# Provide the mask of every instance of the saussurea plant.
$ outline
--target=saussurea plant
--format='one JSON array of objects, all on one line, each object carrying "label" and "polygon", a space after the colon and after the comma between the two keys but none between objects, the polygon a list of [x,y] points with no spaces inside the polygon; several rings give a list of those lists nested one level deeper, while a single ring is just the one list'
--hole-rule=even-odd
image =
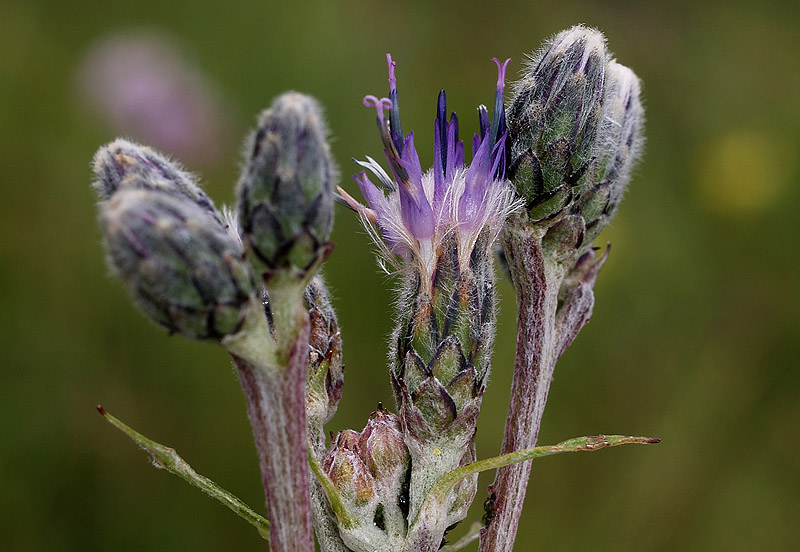
[{"label": "saussurea plant", "polygon": [[[119,138],[98,151],[94,160],[101,224],[109,262],[142,310],[171,333],[217,343],[229,351],[244,393],[263,478],[270,521],[194,470],[174,451],[139,434],[99,407],[101,413],[151,455],[155,463],[215,497],[256,527],[274,552],[314,550],[314,536],[322,552],[398,552],[456,550],[478,538],[483,551],[512,550],[532,459],[561,452],[588,451],[629,443],[654,443],[657,439],[613,435],[576,438],[553,446],[535,447],[554,365],[592,314],[594,282],[609,250],[598,257],[592,242],[613,216],[641,148],[643,115],[637,77],[607,52],[603,35],[580,25],[554,36],[530,59],[505,112],[505,63],[495,59],[498,75],[492,114],[480,105],[471,161],[467,165],[456,114],[448,114],[444,90],[439,93],[434,129],[433,167],[423,173],[412,133],[402,132],[394,60],[388,55],[389,97],[366,96],[363,103],[375,109],[389,171],[371,157],[356,162],[365,170],[354,176],[366,205],[338,187],[320,108],[312,98],[296,93],[282,94],[262,115],[248,141],[234,210],[218,210],[188,172],[152,149]],[[318,272],[332,250],[329,240],[335,199],[358,214],[377,245],[381,265],[400,280],[388,366],[397,412],[378,406],[362,431],[343,430],[328,445],[323,428],[335,413],[343,392],[342,340],[329,294]],[[494,254],[498,250],[516,289],[518,310],[517,354],[502,456],[477,461],[475,446],[476,423],[490,372],[496,313]],[[477,494],[477,473],[497,469],[482,522],[474,522],[461,540],[447,546],[443,536],[465,518]]]}]

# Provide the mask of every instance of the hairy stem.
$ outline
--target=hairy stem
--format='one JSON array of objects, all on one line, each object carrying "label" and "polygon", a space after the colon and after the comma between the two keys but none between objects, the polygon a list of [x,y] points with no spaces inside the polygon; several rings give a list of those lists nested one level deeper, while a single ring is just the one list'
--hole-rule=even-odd
[{"label": "hairy stem", "polygon": [[305,384],[308,355],[309,322],[306,311],[297,310],[291,346],[286,348],[285,366],[261,366],[232,354],[245,397],[260,463],[271,523],[271,552],[313,552],[314,547],[311,517],[308,464],[304,460],[307,455],[307,446],[305,407]]},{"label": "hairy stem", "polygon": [[[535,447],[557,357],[556,312],[558,305],[558,290],[563,277],[563,272],[547,263],[542,250],[541,238],[537,231],[525,229],[520,225],[509,224],[504,235],[504,245],[518,300],[516,359],[502,450],[505,454]],[[492,487],[494,494],[493,510],[494,514],[482,535],[480,552],[510,552],[513,547],[531,468],[531,461],[499,468]]]}]

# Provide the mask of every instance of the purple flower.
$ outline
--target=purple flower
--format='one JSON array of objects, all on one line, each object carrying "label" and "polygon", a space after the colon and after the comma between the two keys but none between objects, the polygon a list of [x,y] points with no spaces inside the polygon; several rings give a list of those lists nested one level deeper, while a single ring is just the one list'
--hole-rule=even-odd
[{"label": "purple flower", "polygon": [[[517,206],[505,174],[508,143],[504,105],[505,72],[509,59],[503,63],[493,58],[499,69],[492,121],[485,106],[479,106],[479,133],[474,135],[472,163],[466,167],[463,141],[459,140],[459,122],[454,112],[447,118],[446,96],[444,90],[439,93],[434,128],[434,157],[432,169],[423,173],[414,143],[414,133],[404,134],[401,127],[394,61],[387,53],[390,89],[388,99],[369,95],[364,98],[364,105],[376,108],[378,125],[391,175],[371,158],[356,162],[366,170],[354,175],[367,206],[363,205],[339,188],[343,200],[362,216],[376,241],[392,261],[396,255],[417,265],[424,274],[431,276],[439,247],[447,236],[455,235],[460,260],[467,262],[478,237],[485,228],[490,232],[489,247],[494,242],[505,219]],[[378,180],[378,186],[367,176],[367,170]]]},{"label": "purple flower", "polygon": [[140,31],[116,31],[92,45],[83,58],[76,72],[76,81],[82,98],[90,109],[104,119],[116,133],[127,135],[190,162],[213,165],[220,159],[229,129],[224,114],[226,107],[215,86],[196,64],[183,52],[187,49],[175,37],[161,32],[144,30]]}]

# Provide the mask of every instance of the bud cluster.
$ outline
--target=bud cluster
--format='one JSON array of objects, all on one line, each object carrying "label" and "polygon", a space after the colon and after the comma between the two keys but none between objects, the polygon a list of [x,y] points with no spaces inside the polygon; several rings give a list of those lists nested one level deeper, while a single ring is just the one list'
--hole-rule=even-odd
[{"label": "bud cluster", "polygon": [[355,531],[339,530],[347,546],[359,551],[369,542],[368,549],[393,550],[405,541],[407,531],[409,470],[411,460],[405,443],[400,419],[380,406],[372,415],[363,431],[345,430],[339,433],[324,462],[324,469],[350,510],[359,520],[366,520]]},{"label": "bud cluster", "polygon": [[[336,319],[321,278],[310,283],[331,247],[327,242],[333,221],[333,165],[319,108],[314,100],[294,92],[280,96],[259,120],[259,128],[252,134],[238,190],[238,209],[221,214],[191,176],[174,163],[149,148],[119,139],[99,150],[94,159],[95,188],[100,198],[100,220],[111,266],[117,272],[142,310],[157,323],[186,337],[216,341],[231,353],[245,396],[262,469],[271,522],[270,538],[274,550],[313,550],[310,474],[306,458],[308,435],[322,436],[322,425],[332,417],[342,393],[343,375],[340,340]],[[315,487],[314,515],[321,518],[323,510]],[[318,436],[315,445],[321,455],[324,440]]]},{"label": "bud cluster", "polygon": [[[482,551],[511,550],[523,499],[536,441],[555,363],[590,317],[594,303],[593,285],[609,251],[599,257],[591,244],[614,215],[642,146],[643,113],[637,76],[613,59],[600,32],[579,26],[557,34],[533,55],[515,89],[506,120],[505,75],[508,63],[494,59],[498,71],[491,119],[485,105],[478,108],[478,131],[472,139],[472,160],[467,164],[456,113],[448,113],[444,89],[437,97],[432,168],[423,172],[412,133],[402,132],[394,61],[387,53],[389,96],[366,96],[362,103],[374,109],[389,171],[370,157],[356,163],[363,169],[355,176],[364,204],[333,184],[336,174],[319,105],[312,98],[292,91],[279,97],[261,115],[247,142],[235,209],[220,213],[190,174],[152,149],[119,139],[98,150],[93,167],[108,260],[144,313],[174,334],[218,342],[230,352],[246,398],[268,502],[271,550],[313,552],[312,524],[321,552],[434,552],[443,546],[445,533],[465,518],[477,492],[477,472],[499,466],[481,536]],[[377,407],[362,431],[342,430],[328,449],[323,427],[335,415],[343,390],[344,370],[341,335],[331,299],[318,270],[330,252],[334,198],[357,213],[381,252],[381,267],[393,266],[400,279],[394,330],[389,344],[389,373],[398,414]],[[496,323],[494,252],[502,235],[503,254],[517,294],[518,320],[517,353],[502,457],[476,463],[477,420],[490,373]],[[551,452],[588,449],[574,444]]]}]

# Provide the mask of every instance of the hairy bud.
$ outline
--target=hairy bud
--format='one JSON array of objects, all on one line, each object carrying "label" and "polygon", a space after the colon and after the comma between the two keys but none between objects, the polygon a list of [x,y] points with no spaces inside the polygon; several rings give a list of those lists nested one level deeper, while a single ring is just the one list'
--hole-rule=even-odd
[{"label": "hairy bud", "polygon": [[304,302],[309,315],[310,325],[307,403],[307,412],[309,424],[315,424],[320,433],[323,425],[329,421],[335,413],[342,395],[344,383],[344,365],[342,359],[342,341],[335,313],[331,304],[324,282],[320,276],[315,276],[306,288],[304,295]]},{"label": "hairy bud", "polygon": [[614,215],[631,176],[632,169],[642,153],[644,141],[643,131],[644,125],[644,112],[640,98],[640,81],[632,70],[612,60],[607,67],[603,102],[604,114],[598,150],[594,180],[596,184],[587,191],[581,202],[581,213],[587,225],[587,241],[591,242],[610,221]]},{"label": "hairy bud", "polygon": [[260,115],[257,130],[251,135],[246,151],[247,157],[238,187],[238,211],[242,237],[267,282],[280,271],[302,279],[324,257],[333,219],[333,181],[335,172],[326,138],[327,131],[318,104],[310,97],[297,93],[286,93],[275,100],[270,108]]},{"label": "hairy bud", "polygon": [[183,169],[176,163],[153,149],[119,138],[99,149],[93,158],[92,167],[96,179],[92,184],[101,201],[108,200],[119,190],[133,189],[159,191],[169,195],[188,199],[210,214],[218,221],[222,220],[212,201],[196,183],[194,177]]},{"label": "hairy bud", "polygon": [[606,60],[605,40],[601,32],[578,26],[560,33],[547,42],[530,60],[526,74],[515,86],[515,92],[508,115],[509,132],[511,143],[511,162],[509,176],[526,203],[530,219],[536,221],[554,217],[567,207],[584,190],[602,121],[602,105]]},{"label": "hairy bud", "polygon": [[344,500],[357,511],[374,505],[376,497],[375,484],[373,477],[366,466],[360,454],[360,434],[352,430],[345,430],[340,432],[332,449],[325,461],[324,468]]},{"label": "hairy bud", "polygon": [[100,218],[110,265],[122,279],[139,306],[149,317],[169,330],[191,338],[217,340],[240,331],[249,308],[253,303],[253,282],[240,245],[209,212],[186,198],[159,191],[143,189],[121,189],[112,195],[111,199],[101,204]]},{"label": "hairy bud", "polygon": [[365,463],[373,475],[382,487],[388,487],[398,492],[408,464],[409,458],[408,451],[404,442],[400,419],[390,412],[381,407],[373,413],[360,436],[360,447],[363,452]]},{"label": "hairy bud", "polygon": [[542,226],[546,233],[543,239],[543,250],[561,262],[571,263],[591,246],[594,240],[614,215],[642,147],[643,110],[639,97],[639,81],[634,72],[615,61],[605,47],[605,37],[598,31],[577,25],[553,37],[532,57],[525,75],[515,86],[515,93],[509,113],[509,128],[511,144],[511,163],[509,175],[519,194],[525,199],[530,223]]}]

